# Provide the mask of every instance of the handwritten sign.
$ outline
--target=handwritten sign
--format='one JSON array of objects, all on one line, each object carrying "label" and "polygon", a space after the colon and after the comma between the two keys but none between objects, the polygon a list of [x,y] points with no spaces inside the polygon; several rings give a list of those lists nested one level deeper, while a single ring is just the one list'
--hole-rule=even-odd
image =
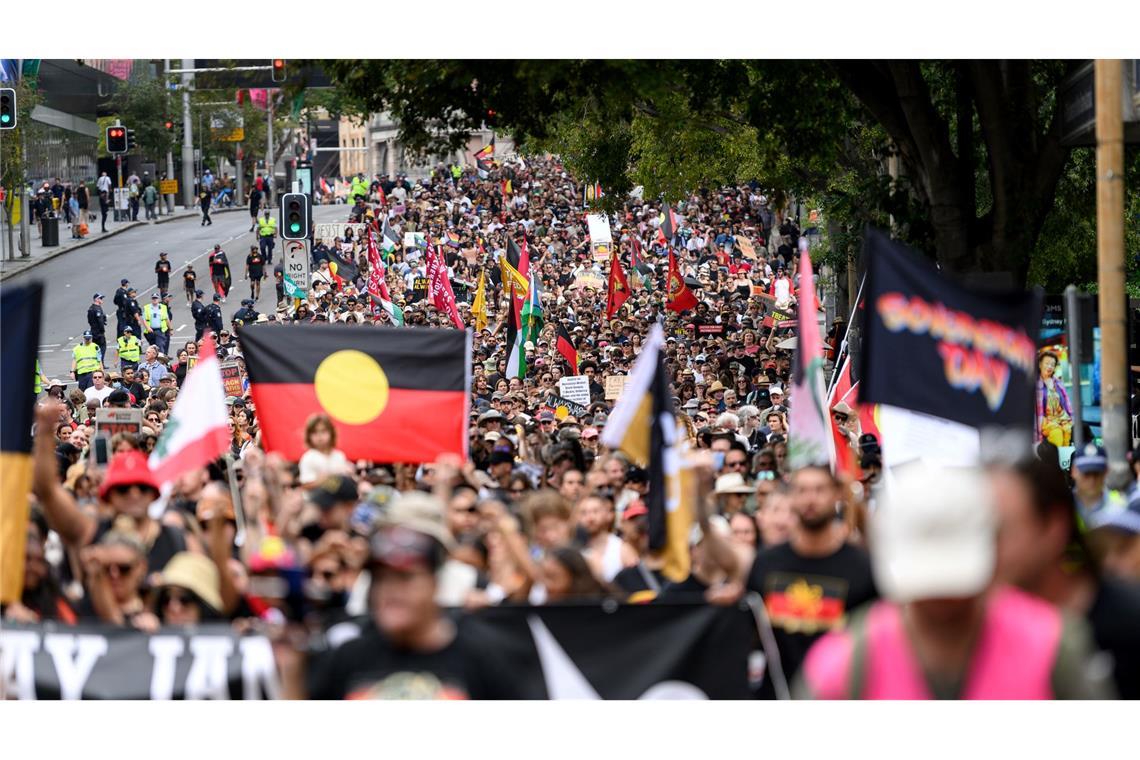
[{"label": "handwritten sign", "polygon": [[561,396],[569,400],[578,404],[587,405],[590,403],[590,395],[589,378],[583,375],[569,376],[560,378],[559,383],[559,392]]},{"label": "handwritten sign", "polygon": [[602,274],[590,271],[579,274],[576,278],[571,288],[576,289],[587,288],[593,290],[605,290],[607,286],[606,279]]},{"label": "handwritten sign", "polygon": [[736,239],[738,246],[745,257],[755,260],[758,258],[753,245],[749,238],[742,236],[738,236]]},{"label": "handwritten sign", "polygon": [[630,376],[626,375],[611,375],[606,378],[605,383],[605,400],[610,401],[619,399],[631,380]]}]

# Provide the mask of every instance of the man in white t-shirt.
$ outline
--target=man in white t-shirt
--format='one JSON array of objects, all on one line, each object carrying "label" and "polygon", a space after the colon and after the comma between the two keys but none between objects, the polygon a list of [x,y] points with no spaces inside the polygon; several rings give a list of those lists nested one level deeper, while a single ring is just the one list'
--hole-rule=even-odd
[{"label": "man in white t-shirt", "polygon": [[107,172],[103,172],[99,178],[96,184],[99,192],[107,192],[109,193],[112,187],[112,182]]},{"label": "man in white t-shirt", "polygon": [[92,375],[92,385],[87,388],[84,392],[85,397],[88,401],[97,400],[101,405],[107,397],[112,393],[114,389],[105,383],[105,373],[101,370],[97,370]]}]

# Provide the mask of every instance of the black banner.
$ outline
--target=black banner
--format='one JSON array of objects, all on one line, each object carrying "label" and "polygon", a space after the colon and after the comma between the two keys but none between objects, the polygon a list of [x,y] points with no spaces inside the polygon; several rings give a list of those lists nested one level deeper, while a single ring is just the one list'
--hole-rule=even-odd
[{"label": "black banner", "polygon": [[5,622],[0,633],[0,699],[276,699],[281,692],[271,643],[263,636],[237,636],[227,624],[201,625],[188,632],[165,628],[152,636],[132,629],[100,625],[61,626],[52,624],[24,625]]},{"label": "black banner", "polygon": [[748,660],[755,632],[751,614],[741,609],[678,604],[603,606],[599,605],[489,608],[474,616],[487,629],[491,645],[508,659],[519,698],[535,699],[749,699]]},{"label": "black banner", "polygon": [[1029,427],[1034,419],[1033,383],[1036,377],[1036,337],[1041,311],[1040,292],[977,293],[944,278],[920,255],[876,230],[867,229],[865,254],[868,265],[865,298],[865,331],[863,335],[861,401],[891,405],[936,416],[979,428],[988,426]]}]

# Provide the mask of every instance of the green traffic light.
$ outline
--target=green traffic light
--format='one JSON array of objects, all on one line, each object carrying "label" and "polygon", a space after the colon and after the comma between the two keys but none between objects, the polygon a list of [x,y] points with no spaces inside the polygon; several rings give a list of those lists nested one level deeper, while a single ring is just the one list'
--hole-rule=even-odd
[{"label": "green traffic light", "polygon": [[292,223],[290,226],[291,232],[296,233],[300,231],[301,227],[301,225],[297,223]]},{"label": "green traffic light", "polygon": [[0,122],[7,123],[11,120],[11,118],[10,114],[5,113],[5,114],[0,115]]}]

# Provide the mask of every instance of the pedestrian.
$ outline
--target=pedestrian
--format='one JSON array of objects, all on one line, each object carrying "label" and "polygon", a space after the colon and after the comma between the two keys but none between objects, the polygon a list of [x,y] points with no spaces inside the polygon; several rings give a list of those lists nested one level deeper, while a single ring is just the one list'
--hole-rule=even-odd
[{"label": "pedestrian", "polygon": [[249,206],[249,211],[251,219],[251,225],[249,231],[254,232],[257,226],[259,213],[264,195],[261,187],[262,179],[259,174],[257,182],[250,187],[247,198]]},{"label": "pedestrian", "polygon": [[129,326],[125,328],[124,335],[117,340],[117,349],[120,367],[120,371],[125,373],[129,367],[132,370],[137,368],[139,364],[141,352],[141,344],[138,338],[134,334],[134,329]]},{"label": "pedestrian", "polygon": [[128,186],[128,193],[131,221],[137,221],[141,196],[141,188],[137,177],[133,177]]},{"label": "pedestrian", "polygon": [[158,261],[156,262],[154,270],[156,274],[158,290],[164,292],[169,290],[170,275],[172,268],[168,258],[167,252],[160,252]]},{"label": "pedestrian", "polygon": [[202,212],[202,217],[200,226],[212,225],[212,221],[210,217],[211,195],[206,191],[204,190],[199,193],[199,205]]},{"label": "pedestrian", "polygon": [[107,317],[102,308],[103,296],[101,293],[95,293],[87,314],[88,328],[93,337],[93,342],[99,347],[101,354],[106,355],[106,332]]},{"label": "pedestrian", "polygon": [[265,270],[264,246],[260,252],[257,247],[251,246],[246,261],[245,276],[250,284],[250,296],[255,301],[260,298],[261,283],[265,275]]},{"label": "pedestrian", "polygon": [[152,183],[148,183],[142,193],[142,200],[145,207],[146,220],[157,220],[156,205],[158,198],[158,191],[156,186]]},{"label": "pedestrian", "polygon": [[223,303],[228,296],[231,284],[231,275],[226,254],[221,248],[220,244],[216,244],[213,251],[210,255],[209,264],[211,275],[211,281],[217,294],[220,295]]},{"label": "pedestrian", "polygon": [[99,348],[93,341],[93,334],[89,331],[84,331],[82,338],[82,342],[75,346],[72,351],[73,356],[71,370],[72,375],[78,383],[79,389],[85,391],[92,383],[92,374],[103,369],[103,355]]},{"label": "pedestrian", "polygon": [[268,265],[272,266],[273,260],[273,251],[275,244],[275,240],[277,225],[276,219],[272,218],[269,208],[266,208],[262,218],[258,220],[258,240],[261,256]]},{"label": "pedestrian", "polygon": [[[111,207],[110,190],[99,190],[99,199],[101,218],[101,232],[107,233],[106,224],[107,218]],[[105,172],[102,178],[106,178]]]},{"label": "pedestrian", "polygon": [[192,264],[188,263],[183,275],[184,283],[184,290],[186,298],[188,304],[192,304],[195,298],[195,294],[197,290],[197,274],[194,269]]}]

